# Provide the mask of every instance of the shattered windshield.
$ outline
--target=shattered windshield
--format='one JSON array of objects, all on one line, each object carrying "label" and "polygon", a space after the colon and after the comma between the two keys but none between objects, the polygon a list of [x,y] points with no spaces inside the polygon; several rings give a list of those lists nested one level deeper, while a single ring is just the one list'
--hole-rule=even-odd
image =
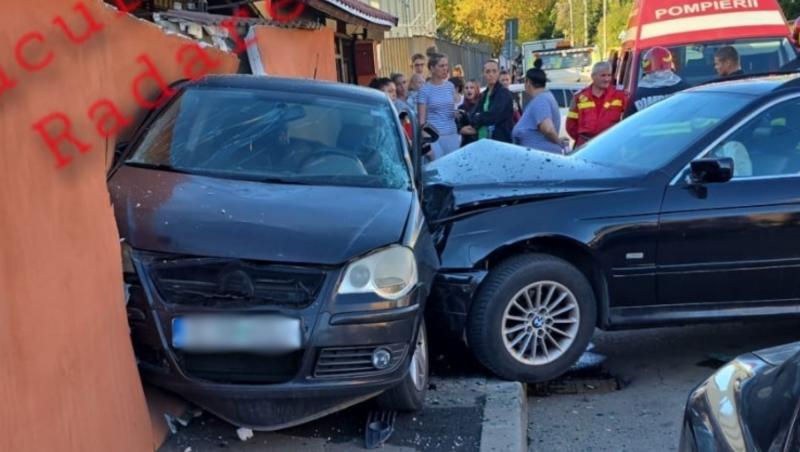
[{"label": "shattered windshield", "polygon": [[677,94],[650,107],[626,119],[590,141],[572,155],[576,158],[610,167],[620,167],[632,169],[638,172],[649,172],[660,168],[680,155],[691,145],[713,129],[716,125],[732,116],[754,99],[749,96],[731,93],[715,92],[685,92]]},{"label": "shattered windshield", "polygon": [[399,128],[391,106],[362,103],[338,98],[270,91],[210,88],[190,88],[162,113],[139,143],[127,164],[197,174],[246,180],[317,185],[338,185],[404,189],[410,187],[410,177]]}]

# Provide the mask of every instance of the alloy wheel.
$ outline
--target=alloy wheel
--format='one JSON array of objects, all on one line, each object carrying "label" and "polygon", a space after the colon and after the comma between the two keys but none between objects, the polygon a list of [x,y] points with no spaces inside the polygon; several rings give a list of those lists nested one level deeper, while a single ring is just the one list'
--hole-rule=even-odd
[{"label": "alloy wheel", "polygon": [[574,295],[566,286],[554,281],[538,281],[525,287],[514,295],[506,306],[502,320],[502,331],[503,341],[507,351],[518,361],[527,365],[542,365],[550,363],[562,356],[573,344],[578,332],[580,320],[580,308]]}]

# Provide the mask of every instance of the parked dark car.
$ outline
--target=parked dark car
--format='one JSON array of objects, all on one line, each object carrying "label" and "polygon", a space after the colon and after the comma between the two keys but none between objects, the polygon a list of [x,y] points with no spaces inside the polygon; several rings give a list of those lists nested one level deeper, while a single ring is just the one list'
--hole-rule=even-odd
[{"label": "parked dark car", "polygon": [[597,137],[571,156],[561,156],[483,140],[432,163],[427,170],[425,191],[428,220],[434,227],[441,263],[428,308],[431,320],[467,342],[480,362],[500,377],[531,382],[555,378],[574,364],[586,347],[595,328],[617,329],[800,314],[800,80],[795,74],[718,83],[683,92],[626,120]]},{"label": "parked dark car", "polygon": [[791,452],[800,450],[800,341],[780,346],[745,354],[725,365],[691,392],[687,402],[680,444],[680,452],[753,451]]},{"label": "parked dark car", "polygon": [[124,249],[125,275],[130,295],[127,307],[135,352],[143,376],[154,384],[172,390],[234,424],[268,431],[304,422],[374,396],[388,409],[415,410],[422,406],[428,378],[427,340],[421,314],[439,261],[421,209],[418,186],[420,149],[411,149],[389,98],[379,91],[339,84],[252,76],[217,76],[177,85],[178,94],[145,121],[109,176],[109,185]]}]

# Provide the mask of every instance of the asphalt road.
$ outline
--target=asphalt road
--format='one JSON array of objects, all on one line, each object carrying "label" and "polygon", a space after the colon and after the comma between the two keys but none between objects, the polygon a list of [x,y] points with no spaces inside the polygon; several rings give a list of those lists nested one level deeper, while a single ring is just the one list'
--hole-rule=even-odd
[{"label": "asphalt road", "polygon": [[799,321],[735,323],[615,332],[597,332],[594,342],[595,350],[608,358],[599,369],[571,375],[546,385],[529,385],[529,447],[531,452],[638,451],[656,452],[676,450],[683,417],[683,408],[689,392],[723,363],[744,352],[800,340]]},{"label": "asphalt road", "polygon": [[[656,452],[676,450],[685,402],[689,391],[723,363],[741,353],[800,339],[797,321],[720,324],[614,332],[596,332],[595,351],[607,357],[602,366],[578,373],[541,385],[528,385],[529,444],[531,452],[638,451]],[[451,348],[446,355],[442,350],[434,352],[434,376],[428,393],[427,406],[422,413],[398,415],[394,433],[382,450],[387,452],[440,451],[478,451],[487,376],[465,349]],[[295,452],[364,450],[364,427],[372,405],[366,403],[299,427],[272,433],[256,432],[254,437],[246,441],[239,440],[234,427],[207,413],[179,431],[159,451],[166,452],[289,450]]]},{"label": "asphalt road", "polygon": [[[381,450],[385,452],[443,452],[454,451],[475,452],[479,450],[483,411],[486,397],[486,375],[464,348],[455,347],[446,354],[441,350],[432,350],[432,377],[427,394],[425,410],[418,413],[398,413],[394,432]],[[365,450],[365,428],[368,415],[375,408],[371,402],[367,402],[301,426],[277,432],[255,432],[253,437],[245,441],[239,439],[235,427],[206,412],[185,427],[178,426],[178,431],[160,448],[158,452],[192,452],[225,451],[249,452],[262,451],[331,452]]]}]

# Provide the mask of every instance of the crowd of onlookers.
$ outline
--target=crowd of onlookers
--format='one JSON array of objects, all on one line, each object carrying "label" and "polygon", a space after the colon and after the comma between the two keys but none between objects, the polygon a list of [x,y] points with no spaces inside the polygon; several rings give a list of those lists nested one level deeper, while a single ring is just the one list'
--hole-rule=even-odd
[{"label": "crowd of onlookers", "polygon": [[[485,138],[516,144],[543,151],[566,154],[571,150],[569,139],[558,135],[562,121],[566,121],[565,128],[575,147],[581,146],[622,119],[687,87],[676,73],[670,50],[655,46],[642,57],[644,75],[632,100],[614,85],[611,63],[599,62],[592,67],[592,83],[575,94],[565,119],[561,117],[556,99],[547,88],[547,76],[539,59],[524,75],[524,89],[529,99],[524,108],[509,90],[513,75],[501,68],[497,60],[488,60],[483,64],[482,84],[475,78],[466,78],[462,67],[458,64],[451,69],[447,56],[432,49],[424,54],[414,54],[411,59],[411,74],[408,78],[403,74],[396,73],[387,78],[376,78],[369,85],[386,93],[404,120],[410,138],[412,129],[407,112],[413,112],[420,124],[429,124],[436,128],[439,138],[426,158],[434,161],[470,143]],[[738,54],[734,47],[726,46],[719,49],[715,56],[715,69],[722,78],[741,74]]]},{"label": "crowd of onlookers", "polygon": [[[432,50],[425,55],[416,53],[411,59],[411,74],[407,77],[403,74],[397,73],[385,78],[376,78],[370,83],[371,87],[385,92],[402,116],[404,112],[413,112],[420,124],[429,124],[436,128],[439,138],[432,147],[432,151],[425,157],[429,160],[435,160],[479,139],[486,138],[559,152],[563,149],[563,142],[558,136],[560,118],[555,98],[545,89],[546,76],[540,65],[528,71],[525,77],[525,89],[533,99],[524,111],[516,98],[509,90],[513,75],[501,68],[497,60],[487,60],[483,66],[483,86],[477,78],[466,78],[462,67],[458,65],[451,68],[448,56]],[[410,122],[405,130],[410,134]]]}]

